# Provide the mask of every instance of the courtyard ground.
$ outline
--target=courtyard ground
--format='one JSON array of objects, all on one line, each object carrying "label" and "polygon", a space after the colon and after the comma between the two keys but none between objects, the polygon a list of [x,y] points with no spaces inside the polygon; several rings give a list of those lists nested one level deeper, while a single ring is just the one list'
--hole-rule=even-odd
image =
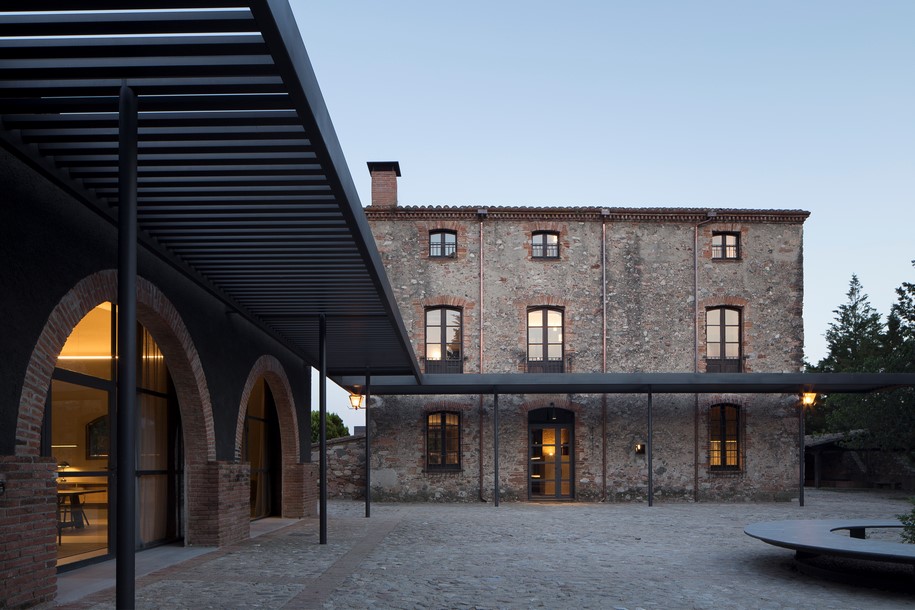
[{"label": "courtyard ground", "polygon": [[[817,571],[799,570],[791,551],[771,546],[742,533],[747,523],[783,519],[892,517],[911,508],[904,494],[897,492],[806,490],[806,508],[791,503],[668,503],[642,504],[541,503],[465,504],[373,504],[370,519],[365,519],[361,502],[330,502],[328,545],[318,545],[318,519],[276,522],[280,528],[244,542],[197,555],[137,579],[137,608],[603,608],[915,608],[915,594],[906,579],[915,580],[911,566],[869,565],[861,583],[827,577]],[[59,578],[63,608],[114,608],[113,580],[102,583],[108,587],[74,600],[77,571]],[[902,586],[877,587],[872,584],[885,575]]]}]

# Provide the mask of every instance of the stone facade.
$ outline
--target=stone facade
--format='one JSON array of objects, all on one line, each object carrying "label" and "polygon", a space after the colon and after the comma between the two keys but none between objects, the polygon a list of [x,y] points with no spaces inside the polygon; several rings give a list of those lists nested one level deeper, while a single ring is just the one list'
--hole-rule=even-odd
[{"label": "stone facade", "polygon": [[[744,372],[799,372],[802,366],[803,324],[802,225],[808,214],[802,211],[758,210],[549,208],[406,207],[386,202],[365,209],[421,368],[426,366],[426,310],[445,306],[461,312],[461,362],[463,373],[523,373],[528,371],[528,312],[533,308],[551,308],[562,313],[561,366],[564,373],[705,372],[707,367],[706,311],[713,308],[729,308],[739,313],[739,368]],[[653,474],[655,497],[693,499],[766,499],[787,498],[797,483],[796,453],[797,403],[794,395],[655,395],[653,401]],[[493,396],[487,396],[376,397],[371,423],[373,496],[377,499],[467,501],[489,500],[493,487]],[[637,500],[647,495],[647,456],[633,449],[647,437],[647,395],[499,396],[500,489],[503,499],[529,499],[529,414],[540,409],[562,409],[571,416],[572,450],[571,498],[582,500]],[[460,464],[451,470],[436,470],[427,465],[427,415],[440,410],[459,414]],[[728,470],[711,465],[709,408],[722,403],[739,407],[739,465]],[[436,230],[454,233],[457,246],[452,256],[430,256],[429,235]],[[536,258],[531,235],[546,231],[558,236],[558,257]],[[713,236],[727,234],[739,241],[739,257],[724,258],[713,250]]]}]

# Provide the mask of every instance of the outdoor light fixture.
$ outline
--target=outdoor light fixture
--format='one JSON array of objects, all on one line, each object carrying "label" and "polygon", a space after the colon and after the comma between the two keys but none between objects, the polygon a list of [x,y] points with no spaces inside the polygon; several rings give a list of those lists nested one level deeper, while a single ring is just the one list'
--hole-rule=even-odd
[{"label": "outdoor light fixture", "polygon": [[355,410],[364,409],[365,407],[365,396],[361,394],[357,393],[352,393],[349,395],[350,407]]},{"label": "outdoor light fixture", "polygon": [[801,395],[801,402],[804,407],[809,407],[814,406],[817,395],[815,392],[803,392]]},{"label": "outdoor light fixture", "polygon": [[634,447],[634,450],[636,454],[644,454],[645,452],[645,444],[641,443],[636,443]]},{"label": "outdoor light fixture", "polygon": [[551,421],[555,421],[557,418],[554,403],[551,402],[549,407],[548,416]]}]

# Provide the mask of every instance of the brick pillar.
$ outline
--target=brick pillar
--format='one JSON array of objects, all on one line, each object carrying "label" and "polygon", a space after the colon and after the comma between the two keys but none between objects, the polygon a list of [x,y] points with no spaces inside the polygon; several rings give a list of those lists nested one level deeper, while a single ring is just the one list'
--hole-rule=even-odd
[{"label": "brick pillar", "polygon": [[318,465],[314,463],[304,463],[302,464],[289,464],[284,466],[283,477],[283,499],[282,516],[290,518],[316,517],[317,513],[318,490],[317,483]]},{"label": "brick pillar", "polygon": [[372,200],[371,204],[373,207],[390,208],[396,207],[398,203],[397,190],[397,178],[401,176],[401,173],[398,162],[369,162],[368,166],[371,177],[372,191]]},{"label": "brick pillar", "polygon": [[195,546],[222,546],[234,543],[250,537],[250,466],[246,463],[224,462],[209,462],[202,464],[192,464],[188,466],[188,525],[187,544]]},{"label": "brick pillar", "polygon": [[51,457],[0,456],[0,479],[6,489],[0,497],[0,607],[11,608],[28,607],[51,603],[57,595],[56,576],[57,523],[56,514],[56,461]]}]

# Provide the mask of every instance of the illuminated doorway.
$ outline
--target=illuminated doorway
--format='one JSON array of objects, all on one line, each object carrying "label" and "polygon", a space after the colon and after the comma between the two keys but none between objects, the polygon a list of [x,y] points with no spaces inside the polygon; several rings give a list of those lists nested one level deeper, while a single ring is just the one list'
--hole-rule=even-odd
[{"label": "illuminated doorway", "polygon": [[[93,309],[73,329],[57,360],[45,409],[42,433],[42,454],[57,460],[57,566],[65,566],[112,555],[113,549],[114,456],[110,451],[116,413],[115,399],[116,389],[116,313],[111,303],[105,302]],[[138,421],[136,451],[137,477],[137,549],[180,539],[183,534],[181,514],[183,456],[177,398],[162,353],[146,329],[138,324]]]},{"label": "illuminated doorway", "polygon": [[274,397],[263,376],[253,386],[246,410],[243,444],[243,454],[250,467],[250,516],[252,520],[281,515],[281,446],[279,425]]},{"label": "illuminated doorway", "polygon": [[574,413],[552,406],[531,411],[528,416],[529,444],[529,480],[528,491],[530,499],[544,499],[565,500],[574,498],[574,470],[573,447]]}]

